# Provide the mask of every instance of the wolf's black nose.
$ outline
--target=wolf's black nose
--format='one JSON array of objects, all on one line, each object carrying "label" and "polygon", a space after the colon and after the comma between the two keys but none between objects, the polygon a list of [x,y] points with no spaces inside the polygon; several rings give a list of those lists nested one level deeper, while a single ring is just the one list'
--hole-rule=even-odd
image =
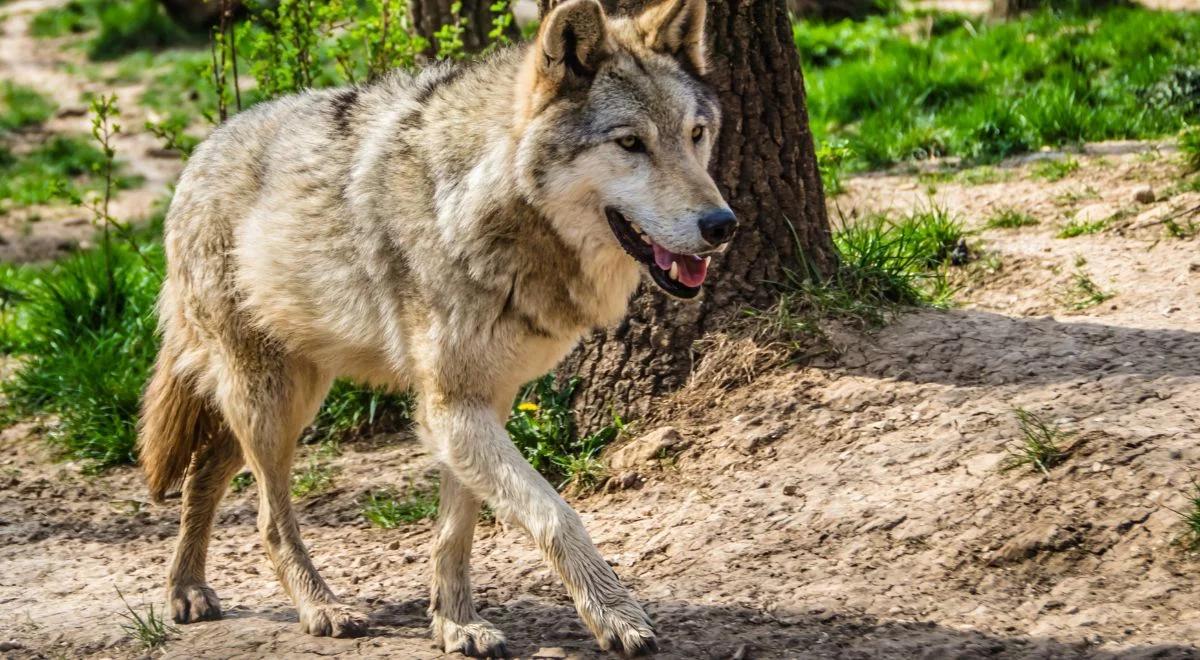
[{"label": "wolf's black nose", "polygon": [[738,226],[737,220],[732,211],[725,209],[720,209],[709,212],[700,219],[698,223],[701,235],[707,242],[715,246],[729,242],[735,233]]}]

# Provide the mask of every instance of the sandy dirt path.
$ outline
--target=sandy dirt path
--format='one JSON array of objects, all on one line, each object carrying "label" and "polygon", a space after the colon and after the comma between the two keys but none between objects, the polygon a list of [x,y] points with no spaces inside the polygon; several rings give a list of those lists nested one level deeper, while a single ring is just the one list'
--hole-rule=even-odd
[{"label": "sandy dirt path", "polygon": [[[1077,157],[1081,169],[1057,182],[1039,180],[1030,158],[1004,165],[999,182],[972,185],[897,173],[855,177],[835,204],[847,217],[938,203],[965,219],[981,258],[962,279],[958,308],[909,312],[873,334],[833,333],[838,351],[800,366],[777,369],[719,393],[699,387],[680,396],[694,404],[669,422],[684,439],[665,456],[638,440],[624,451],[652,456],[621,469],[610,490],[572,500],[600,548],[657,622],[664,658],[1200,658],[1199,559],[1178,545],[1186,490],[1200,458],[1200,238],[1168,238],[1161,221],[1200,205],[1200,193],[1173,191],[1182,175],[1168,144],[1100,145]],[[33,421],[0,431],[0,658],[147,656],[121,629],[119,589],[138,610],[162,602],[165,569],[177,530],[178,504],[150,505],[138,473],[129,468],[86,477],[75,464],[54,462],[43,439],[48,431]],[[370,636],[350,641],[303,636],[257,539],[254,489],[229,495],[219,515],[210,555],[209,582],[223,598],[225,620],[188,626],[155,656],[188,658],[360,656],[442,658],[427,635],[429,522],[392,530],[373,529],[362,519],[360,501],[367,491],[428,479],[434,464],[412,437],[397,435],[348,444],[337,458],[317,458],[336,470],[332,489],[298,503],[303,530],[321,572],[340,595],[372,614]],[[600,657],[556,579],[520,532],[492,522],[479,528],[472,573],[482,614],[505,629],[522,657]],[[68,79],[23,36],[34,1],[7,4],[0,50],[0,75],[55,94],[65,108],[82,81]],[[1034,411],[1072,433],[1069,459],[1049,473],[999,469],[1018,433],[1013,408]],[[1084,311],[1069,310],[1062,293],[1080,270],[1114,297]],[[1015,230],[984,229],[986,217],[1007,206],[1032,214],[1040,224]],[[1102,234],[1056,239],[1063,222],[1075,218],[1115,218]],[[171,181],[169,168],[147,179],[151,200]],[[135,135],[121,153],[138,154],[154,145]],[[1136,202],[1134,192],[1149,185],[1158,201]],[[86,116],[57,120],[85,131]]]}]

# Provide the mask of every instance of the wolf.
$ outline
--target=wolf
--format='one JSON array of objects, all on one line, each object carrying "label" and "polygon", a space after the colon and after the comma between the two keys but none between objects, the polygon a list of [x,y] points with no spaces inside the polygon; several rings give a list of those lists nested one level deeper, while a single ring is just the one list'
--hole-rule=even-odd
[{"label": "wolf", "polygon": [[168,610],[179,624],[220,618],[220,601],[206,582],[206,553],[215,510],[232,477],[246,464],[257,478],[259,531],[278,578],[295,604],[302,629],[314,635],[364,635],[367,616],[340,602],[313,566],[290,502],[289,478],[297,437],[312,419],[336,376],[417,393],[417,433],[441,466],[439,518],[432,544],[430,615],[434,640],[446,651],[478,656],[504,655],[506,636],[475,610],[468,571],[473,532],[483,502],[530,537],[560,576],[580,615],[603,649],[634,655],[657,649],[652,621],[592,544],[578,515],[524,459],[504,431],[508,412],[520,385],[552,369],[588,331],[619,321],[644,272],[667,294],[686,299],[700,294],[711,260],[733,238],[738,222],[707,171],[721,119],[717,97],[706,81],[705,0],[663,0],[636,16],[608,17],[597,0],[567,0],[547,14],[534,40],[467,63],[433,65],[415,74],[398,72],[362,86],[302,93],[249,108],[220,127],[194,152],[178,184],[165,224],[167,274],[158,305],[162,343],[144,398],[139,431],[140,458],[154,500],[179,487],[183,496],[179,540],[167,577]]}]

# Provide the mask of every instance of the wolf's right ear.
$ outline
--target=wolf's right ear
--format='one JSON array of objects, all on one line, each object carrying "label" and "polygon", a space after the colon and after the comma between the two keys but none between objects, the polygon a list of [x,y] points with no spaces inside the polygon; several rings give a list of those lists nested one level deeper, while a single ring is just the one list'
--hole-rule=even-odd
[{"label": "wolf's right ear", "polygon": [[588,80],[594,75],[599,65],[613,51],[609,38],[604,10],[597,0],[568,0],[557,5],[544,19],[538,33],[537,42],[538,72],[540,78],[555,85],[578,80]]}]

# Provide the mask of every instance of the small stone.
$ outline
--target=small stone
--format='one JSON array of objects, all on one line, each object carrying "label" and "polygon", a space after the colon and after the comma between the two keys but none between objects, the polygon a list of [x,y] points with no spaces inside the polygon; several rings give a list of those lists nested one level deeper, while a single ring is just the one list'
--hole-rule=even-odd
[{"label": "small stone", "polygon": [[796,496],[799,492],[799,486],[795,485],[785,485],[783,489],[783,494],[786,496]]},{"label": "small stone", "polygon": [[1148,186],[1144,186],[1135,190],[1134,197],[1137,202],[1144,204],[1149,204],[1156,201],[1156,196],[1152,187]]},{"label": "small stone", "polygon": [[5,652],[22,649],[25,647],[14,640],[9,640],[11,641],[0,642],[0,652]]},{"label": "small stone", "polygon": [[532,655],[533,658],[558,659],[564,659],[568,657],[566,649],[559,647],[543,647],[536,650]]},{"label": "small stone", "polygon": [[397,550],[400,548],[400,544],[399,540],[393,540],[386,546],[388,550]]},{"label": "small stone", "polygon": [[621,490],[626,490],[635,488],[642,485],[643,481],[640,475],[635,471],[630,470],[623,472],[609,480],[607,488],[610,492]]},{"label": "small stone", "polygon": [[658,428],[639,437],[612,452],[608,459],[609,466],[616,470],[621,470],[638,467],[664,457],[672,451],[682,446],[683,438],[675,428],[667,426]]}]

